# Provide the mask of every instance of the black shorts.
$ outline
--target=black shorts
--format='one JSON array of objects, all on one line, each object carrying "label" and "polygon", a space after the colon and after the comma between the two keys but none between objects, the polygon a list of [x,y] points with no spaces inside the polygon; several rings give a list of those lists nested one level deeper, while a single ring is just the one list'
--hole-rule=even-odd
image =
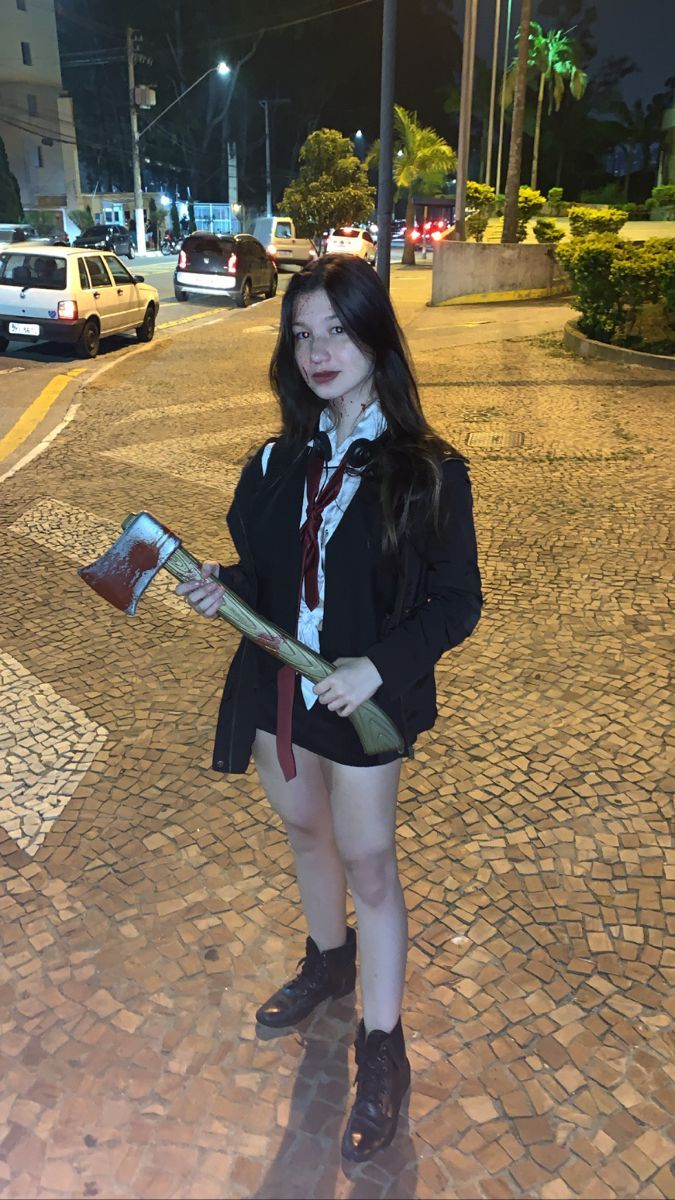
[{"label": "black shorts", "polygon": [[[408,745],[403,752],[391,752],[373,755],[365,753],[357,734],[350,720],[339,716],[317,701],[308,711],[301,690],[301,676],[296,674],[292,724],[292,743],[328,760],[347,766],[366,767],[386,764],[411,755]],[[276,674],[272,677],[261,672],[260,683],[257,693],[256,728],[276,735],[277,709]]]}]

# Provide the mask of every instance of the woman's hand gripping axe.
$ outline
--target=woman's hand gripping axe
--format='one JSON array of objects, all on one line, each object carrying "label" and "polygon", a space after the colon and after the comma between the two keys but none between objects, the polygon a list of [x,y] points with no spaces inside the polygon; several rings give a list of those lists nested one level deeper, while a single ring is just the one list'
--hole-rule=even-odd
[{"label": "woman's hand gripping axe", "polygon": [[[148,512],[128,516],[122,524],[123,533],[108,550],[90,565],[79,569],[78,573],[92,589],[114,606],[128,615],[133,615],[145,590],[162,566],[181,582],[200,577],[201,564],[181,546],[181,540]],[[217,614],[254,642],[316,683],[335,671],[335,666],[255,611],[230,589],[222,585],[224,596]],[[370,755],[403,750],[404,745],[398,730],[384,711],[369,699],[349,715],[365,752]]]}]

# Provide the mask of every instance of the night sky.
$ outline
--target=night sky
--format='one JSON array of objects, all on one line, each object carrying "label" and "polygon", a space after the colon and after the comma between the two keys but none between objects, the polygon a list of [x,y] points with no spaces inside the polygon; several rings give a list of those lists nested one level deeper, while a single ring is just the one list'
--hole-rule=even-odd
[{"label": "night sky", "polygon": [[[641,97],[647,103],[655,93],[663,90],[666,78],[675,76],[675,0],[583,0],[582,11],[595,7],[597,15],[593,28],[599,51],[590,68],[607,58],[628,56],[634,60],[639,69],[622,82],[622,91],[626,100],[630,102]],[[495,5],[494,0],[479,0],[479,52],[487,59],[491,56],[492,34]],[[539,11],[541,6],[538,0],[533,0],[533,17],[540,20],[546,29],[555,24],[548,15],[541,18]],[[461,0],[456,0],[455,9],[460,30],[464,7]],[[502,0],[502,30],[505,25],[507,0]],[[514,20],[520,7],[519,0],[513,0]]]},{"label": "night sky", "polygon": [[[138,70],[138,82],[156,84],[159,110],[221,57],[235,64],[245,59],[230,86],[213,76],[194,91],[148,135],[148,184],[162,189],[189,183],[185,162],[199,164],[196,183],[204,199],[220,199],[228,190],[222,167],[224,138],[236,137],[240,156],[240,200],[258,205],[264,195],[264,129],[260,98],[270,99],[273,190],[277,200],[287,182],[296,175],[299,149],[310,130],[327,125],[353,137],[359,127],[364,133],[361,152],[378,136],[382,0],[206,0],[118,0],[112,8],[107,0],[57,0],[65,85],[73,94],[80,143],[92,184],[129,188],[128,126],[126,68],[123,59],[85,72],[67,61],[102,47],[114,51],[122,45],[127,22],[140,29],[155,64]],[[598,15],[587,31],[598,50],[593,60],[582,62],[592,81],[608,58],[632,58],[638,69],[620,82],[625,100],[649,102],[675,72],[675,0],[533,0],[533,16],[547,29],[581,26],[592,8]],[[395,99],[456,146],[459,116],[447,99],[460,80],[464,0],[398,0]],[[495,0],[479,0],[478,53],[488,67],[491,62]],[[182,81],[177,78],[169,45],[180,25],[185,51]],[[228,118],[204,140],[205,118],[217,115],[221,104],[227,105]],[[502,0],[501,67],[508,0]],[[513,27],[519,20],[520,0],[513,0]],[[479,145],[472,146],[477,170]],[[475,111],[481,110],[476,86]]]}]

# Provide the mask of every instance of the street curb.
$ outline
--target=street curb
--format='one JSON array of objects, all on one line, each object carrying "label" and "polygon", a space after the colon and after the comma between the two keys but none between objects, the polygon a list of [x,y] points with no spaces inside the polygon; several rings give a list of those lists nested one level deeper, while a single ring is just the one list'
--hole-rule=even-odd
[{"label": "street curb", "polygon": [[564,284],[540,289],[525,289],[510,291],[468,294],[450,298],[436,303],[428,301],[426,306],[436,308],[467,304],[481,304],[526,301],[545,299],[553,299],[570,294],[568,285]]},{"label": "street curb", "polygon": [[563,346],[571,352],[583,358],[595,358],[607,361],[618,362],[669,371],[675,371],[675,355],[662,355],[614,346],[596,341],[585,336],[578,330],[576,321],[570,321],[565,324],[563,335]]}]

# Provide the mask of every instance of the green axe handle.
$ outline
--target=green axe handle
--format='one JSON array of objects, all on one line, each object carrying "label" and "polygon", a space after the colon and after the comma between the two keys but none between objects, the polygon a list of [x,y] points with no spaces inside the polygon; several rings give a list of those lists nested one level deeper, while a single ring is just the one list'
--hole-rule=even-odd
[{"label": "green axe handle", "polygon": [[[233,591],[222,584],[224,595],[217,614],[256,643],[315,683],[335,672],[335,666],[279,627],[258,614]],[[395,751],[403,753],[404,743],[398,730],[386,713],[371,699],[361,704],[349,717],[354,726],[365,752],[373,755]],[[201,564],[181,546],[170,555],[163,566],[182,583],[201,575]]]}]

